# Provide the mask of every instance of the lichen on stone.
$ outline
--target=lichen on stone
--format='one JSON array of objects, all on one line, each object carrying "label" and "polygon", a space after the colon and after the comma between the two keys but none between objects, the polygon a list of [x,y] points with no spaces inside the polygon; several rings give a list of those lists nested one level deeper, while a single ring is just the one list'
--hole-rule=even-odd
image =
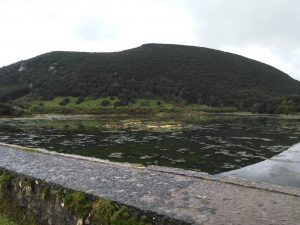
[{"label": "lichen on stone", "polygon": [[19,183],[19,185],[20,189],[26,193],[26,195],[30,195],[32,193],[34,186],[35,182],[31,179],[24,178],[26,179],[22,179]]}]

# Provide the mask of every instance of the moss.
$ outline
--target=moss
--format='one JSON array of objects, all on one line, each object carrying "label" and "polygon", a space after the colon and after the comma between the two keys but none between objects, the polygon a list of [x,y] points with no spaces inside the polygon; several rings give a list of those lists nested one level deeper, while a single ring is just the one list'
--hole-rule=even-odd
[{"label": "moss", "polygon": [[93,203],[91,214],[92,214],[92,224],[98,224],[109,225],[109,224],[114,213],[117,209],[115,205],[110,201],[109,200],[99,199]]},{"label": "moss", "polygon": [[99,199],[93,203],[91,214],[91,224],[94,225],[99,225],[97,224],[106,225],[149,225],[145,223],[145,222],[130,214],[126,207],[124,207],[124,206],[120,208],[110,201],[109,200]]},{"label": "moss", "polygon": [[40,198],[43,200],[48,199],[50,196],[50,189],[46,187],[44,188],[43,188],[39,194]]},{"label": "moss", "polygon": [[25,208],[20,206],[19,204],[12,195],[11,191],[9,190],[4,190],[2,194],[0,196],[0,211],[2,215],[6,215],[8,218],[12,218],[15,222],[21,225],[25,224],[28,225],[37,225],[39,224],[35,216],[32,212]]},{"label": "moss", "polygon": [[62,190],[56,190],[53,192],[57,200],[64,200],[64,199],[66,195],[64,191]]},{"label": "moss", "polygon": [[114,212],[113,216],[112,216],[110,225],[152,225],[150,224],[145,222],[139,219],[135,216],[130,215],[130,214],[127,209],[127,208],[123,206],[123,207]]},{"label": "moss", "polygon": [[1,176],[0,174],[0,188],[6,188],[10,186],[13,178],[11,175],[6,174],[2,174]]},{"label": "moss", "polygon": [[91,203],[82,192],[73,192],[75,193],[67,194],[64,198],[64,202],[66,206],[78,216],[82,218],[85,218],[88,214],[91,208]]},{"label": "moss", "polygon": [[7,217],[0,214],[0,225],[18,225],[12,221],[8,218]]},{"label": "moss", "polygon": [[146,223],[144,221],[140,220],[136,217],[135,216],[131,216],[126,207],[122,206],[119,210],[115,211],[111,219],[111,221],[110,225],[146,225]]},{"label": "moss", "polygon": [[0,186],[3,187],[14,186],[15,188],[11,190],[5,188],[0,190],[0,212],[12,218],[15,218],[16,222],[21,224],[36,225],[38,220],[37,215],[25,208],[20,206],[18,201],[15,200],[11,191],[17,188],[28,196],[26,198],[33,198],[42,200],[47,199],[55,199],[63,202],[67,209],[74,215],[82,221],[89,220],[91,225],[147,225],[144,221],[139,219],[128,211],[126,207],[120,207],[109,200],[99,199],[94,202],[82,192],[75,192],[67,193],[66,190],[58,188],[54,190],[46,186],[34,186],[39,183],[29,178],[15,178],[11,175],[0,171]]}]

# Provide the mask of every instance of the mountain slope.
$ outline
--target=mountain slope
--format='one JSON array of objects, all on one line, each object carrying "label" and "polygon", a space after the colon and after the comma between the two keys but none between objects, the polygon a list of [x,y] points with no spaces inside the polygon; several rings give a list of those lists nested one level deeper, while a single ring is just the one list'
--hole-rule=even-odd
[{"label": "mountain slope", "polygon": [[300,82],[293,79],[286,74],[268,65],[237,55],[207,48],[176,45],[152,44],[146,44],[136,48],[119,52],[105,53],[59,52],[51,52],[1,68],[0,73],[0,101],[4,102],[27,95],[38,98],[50,99],[56,96],[117,96],[121,99],[128,101],[139,97],[146,98],[155,98],[173,102],[206,104],[216,106],[222,105],[229,106],[240,106],[245,109],[268,99],[300,94]]}]

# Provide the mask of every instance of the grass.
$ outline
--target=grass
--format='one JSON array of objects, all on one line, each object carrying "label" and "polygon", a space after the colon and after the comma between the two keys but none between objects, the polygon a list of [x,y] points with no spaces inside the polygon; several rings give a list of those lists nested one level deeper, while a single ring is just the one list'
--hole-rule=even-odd
[{"label": "grass", "polygon": [[10,220],[5,216],[0,214],[0,225],[19,225],[14,222]]},{"label": "grass", "polygon": [[237,108],[235,107],[213,107],[205,105],[201,105],[191,104],[193,105],[188,105],[186,108],[187,111],[205,112],[208,113],[228,113],[237,112]]},{"label": "grass", "polygon": [[[121,106],[115,107],[114,103],[120,100],[116,98],[113,99],[109,97],[103,98],[94,98],[88,97],[78,104],[78,97],[65,97],[61,96],[55,98],[52,100],[44,100],[34,101],[27,105],[29,112],[33,113],[51,113],[74,114],[96,114],[116,112],[117,113],[124,113],[128,112],[133,113],[139,113],[156,112],[170,110],[174,107],[174,105],[160,100],[150,99],[137,99],[134,103],[130,103],[126,106]],[[106,107],[100,104],[105,101],[109,103]],[[20,105],[20,101],[16,103]],[[62,105],[63,102],[67,102],[66,103]],[[64,100],[68,99],[68,101]]]},{"label": "grass", "polygon": [[[19,106],[22,105],[27,107],[30,114],[45,114],[49,113],[58,114],[108,114],[113,113],[144,114],[159,113],[163,112],[170,113],[204,112],[209,113],[230,113],[238,111],[235,107],[212,107],[204,105],[179,105],[171,103],[156,99],[146,99],[140,98],[136,99],[132,102],[125,106],[113,106],[116,102],[121,101],[117,98],[106,97],[98,98],[94,98],[88,97],[79,102],[80,97],[71,97],[61,96],[55,98],[51,100],[38,100],[29,102],[24,99],[19,99],[14,103]],[[107,104],[101,104],[105,102]]]}]

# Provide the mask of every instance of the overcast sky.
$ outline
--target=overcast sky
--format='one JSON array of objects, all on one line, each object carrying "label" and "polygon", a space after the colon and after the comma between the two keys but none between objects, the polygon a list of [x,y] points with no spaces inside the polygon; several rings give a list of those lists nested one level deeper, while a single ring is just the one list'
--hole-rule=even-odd
[{"label": "overcast sky", "polygon": [[287,73],[294,78],[300,80],[300,0],[294,0],[105,0],[0,0],[0,67],[20,60],[25,59],[47,52],[57,50],[84,51],[100,52],[121,50],[138,46],[145,43],[168,43],[201,46],[223,50],[243,55],[272,65]]}]

